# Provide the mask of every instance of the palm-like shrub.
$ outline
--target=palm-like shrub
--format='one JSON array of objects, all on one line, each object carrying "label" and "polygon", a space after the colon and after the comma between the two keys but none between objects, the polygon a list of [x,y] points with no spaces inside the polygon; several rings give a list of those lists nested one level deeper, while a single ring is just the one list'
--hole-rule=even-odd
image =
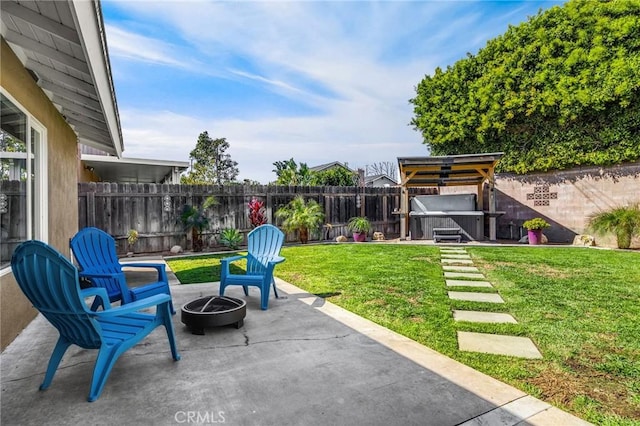
[{"label": "palm-like shrub", "polygon": [[612,233],[616,235],[618,248],[627,249],[630,247],[632,238],[640,233],[640,204],[636,203],[628,206],[613,208],[613,209],[597,213],[590,216],[588,222],[588,227],[598,234],[603,234]]},{"label": "palm-like shrub", "polygon": [[198,207],[184,204],[180,219],[186,231],[191,231],[192,236],[193,251],[202,251],[203,247],[202,234],[209,226],[209,219],[205,211],[218,203],[216,198],[210,195],[204,202],[202,206]]},{"label": "palm-like shrub", "polygon": [[239,244],[242,243],[244,237],[241,232],[236,229],[232,228],[227,228],[222,230],[220,236],[220,240],[221,244],[228,247],[233,250],[238,249]]},{"label": "palm-like shrub", "polygon": [[283,229],[288,232],[298,231],[299,238],[302,243],[308,242],[309,231],[318,229],[324,220],[324,214],[320,205],[316,201],[312,200],[305,201],[302,196],[297,196],[285,206],[277,210],[275,214],[276,218],[283,219],[282,225]]}]

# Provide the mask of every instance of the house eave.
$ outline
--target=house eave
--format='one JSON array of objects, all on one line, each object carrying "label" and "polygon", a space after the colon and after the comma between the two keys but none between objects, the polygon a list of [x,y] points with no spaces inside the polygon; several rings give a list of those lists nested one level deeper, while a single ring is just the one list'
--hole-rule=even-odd
[{"label": "house eave", "polygon": [[123,150],[123,141],[109,59],[100,2],[91,0],[80,0],[37,2],[22,2],[11,0],[1,0],[0,5],[2,15],[1,34],[43,91],[77,134],[79,142],[101,150],[106,153],[120,157]]}]

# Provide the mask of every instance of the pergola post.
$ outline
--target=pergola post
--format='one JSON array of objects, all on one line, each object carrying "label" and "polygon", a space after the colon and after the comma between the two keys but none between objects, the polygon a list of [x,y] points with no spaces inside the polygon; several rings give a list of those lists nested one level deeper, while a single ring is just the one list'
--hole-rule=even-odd
[{"label": "pergola post", "polygon": [[477,208],[480,212],[484,210],[484,182],[482,182],[477,185]]},{"label": "pergola post", "polygon": [[400,224],[400,240],[406,240],[408,232],[407,227],[407,221],[409,210],[408,194],[409,192],[407,187],[403,184],[401,191]]},{"label": "pergola post", "polygon": [[489,237],[490,241],[497,241],[497,229],[496,222],[497,224],[496,209],[495,184],[494,170],[492,167],[489,171],[489,216]]}]

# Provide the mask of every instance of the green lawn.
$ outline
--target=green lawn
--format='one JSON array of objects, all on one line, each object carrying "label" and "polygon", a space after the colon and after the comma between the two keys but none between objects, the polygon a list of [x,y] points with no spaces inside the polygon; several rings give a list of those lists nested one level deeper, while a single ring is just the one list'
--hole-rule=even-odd
[{"label": "green lawn", "polygon": [[[579,416],[597,424],[640,425],[640,253],[579,248],[535,247],[467,247],[467,251],[495,289],[472,289],[478,291],[499,292],[506,303],[501,305],[449,300],[447,295],[437,247],[382,244],[341,244],[286,247],[281,251],[287,260],[276,268],[277,276],[312,293],[321,295],[334,303]],[[461,352],[457,349],[456,330],[474,331],[529,336],[544,355],[544,360],[528,360],[495,355]],[[183,284],[219,280],[214,268],[225,255],[167,260]],[[453,322],[451,309],[504,311],[514,316],[520,323],[495,325]]]}]

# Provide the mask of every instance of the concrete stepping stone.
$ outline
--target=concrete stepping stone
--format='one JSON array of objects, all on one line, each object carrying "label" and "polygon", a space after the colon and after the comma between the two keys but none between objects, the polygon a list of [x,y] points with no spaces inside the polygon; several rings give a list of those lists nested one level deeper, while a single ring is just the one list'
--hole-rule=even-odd
[{"label": "concrete stepping stone", "polygon": [[460,272],[454,271],[456,272],[448,272],[444,271],[444,277],[447,278],[457,278],[478,279],[483,279],[485,278],[483,274],[479,273],[474,273]]},{"label": "concrete stepping stone", "polygon": [[441,259],[441,263],[444,264],[452,264],[450,263],[457,264],[455,263],[464,264],[473,264],[473,261],[470,259]]},{"label": "concrete stepping stone", "polygon": [[477,287],[484,287],[488,288],[493,287],[491,283],[487,281],[469,280],[446,280],[446,285],[450,287],[454,286]]},{"label": "concrete stepping stone", "polygon": [[534,359],[541,359],[542,355],[532,341],[528,337],[500,335],[481,333],[458,331],[458,339],[459,349],[463,351],[487,353]]},{"label": "concrete stepping stone", "polygon": [[445,254],[441,254],[441,258],[456,259],[471,259],[471,257],[467,254],[451,254],[443,253]]},{"label": "concrete stepping stone", "polygon": [[461,254],[466,254],[467,252],[463,249],[441,249],[440,252],[442,253]]},{"label": "concrete stepping stone", "polygon": [[453,310],[453,317],[455,321],[462,321],[480,323],[510,323],[517,324],[517,322],[513,316],[509,314],[504,313],[484,312],[479,311],[475,311]]},{"label": "concrete stepping stone", "polygon": [[449,291],[448,294],[449,298],[454,300],[473,301],[477,302],[496,303],[504,303],[504,301],[499,294],[495,293],[485,293],[469,292],[465,292]]},{"label": "concrete stepping stone", "polygon": [[443,270],[446,271],[468,272],[479,272],[479,268],[472,266],[464,266],[446,265],[442,265]]}]

